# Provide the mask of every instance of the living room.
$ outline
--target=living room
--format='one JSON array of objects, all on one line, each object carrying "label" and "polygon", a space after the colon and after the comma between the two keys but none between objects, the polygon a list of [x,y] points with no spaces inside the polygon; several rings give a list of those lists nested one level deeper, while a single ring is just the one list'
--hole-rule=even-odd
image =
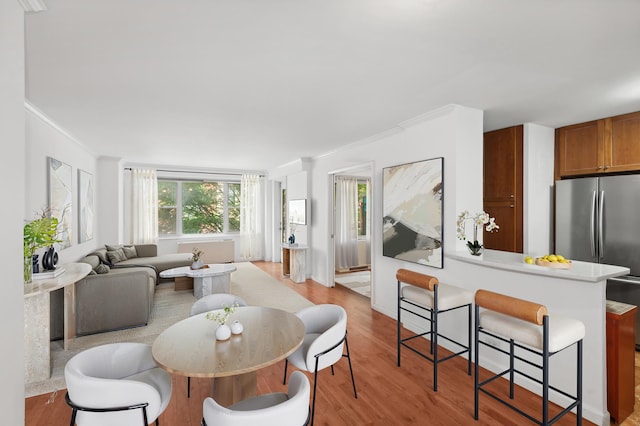
[{"label": "living room", "polygon": [[[255,159],[245,167],[224,168],[222,162],[212,162],[211,167],[191,166],[187,163],[147,162],[125,155],[106,154],[89,147],[88,143],[55,119],[55,111],[31,101],[24,93],[25,77],[23,8],[13,5],[3,5],[0,22],[12,35],[1,46],[13,71],[2,79],[2,85],[12,95],[2,100],[3,140],[21,142],[6,148],[10,160],[2,172],[4,180],[26,190],[15,193],[15,202],[21,207],[8,212],[7,223],[16,224],[6,235],[11,243],[2,248],[3,266],[13,281],[19,282],[22,276],[17,248],[17,238],[22,222],[47,205],[47,158],[51,157],[70,165],[74,171],[81,169],[95,176],[96,189],[94,239],[83,243],[75,243],[60,252],[60,263],[73,262],[100,245],[128,242],[127,228],[130,218],[124,213],[127,167],[172,168],[183,171],[238,172],[248,171],[266,174],[268,185],[295,188],[292,196],[308,199],[311,225],[298,229],[300,242],[309,245],[307,260],[307,276],[317,282],[330,287],[333,269],[327,260],[332,254],[329,217],[332,205],[328,176],[337,171],[365,164],[373,165],[371,212],[382,212],[382,170],[386,167],[432,158],[444,157],[445,202],[444,207],[444,246],[446,251],[464,250],[464,242],[455,239],[455,218],[460,211],[482,209],[482,136],[487,129],[487,116],[509,116],[508,106],[494,106],[491,101],[469,101],[458,106],[455,95],[448,102],[421,108],[366,133],[360,133],[350,139],[337,141],[331,148],[308,155],[304,150],[296,151],[294,144],[289,146],[292,156],[281,158],[285,161],[256,166]],[[554,125],[538,124],[546,120],[520,116],[503,120],[503,124],[525,124],[526,160],[529,172],[525,185],[528,202],[526,230],[528,252],[549,252],[551,199],[549,189],[553,184]],[[381,219],[378,214],[372,222],[372,308],[390,317],[395,317],[395,271],[404,264],[381,255]],[[21,286],[13,286],[2,303],[7,329],[4,341],[18,348],[22,345],[23,313],[17,305],[22,299]],[[271,230],[265,241],[264,260],[279,261],[280,239],[276,232],[280,218],[265,217],[264,227]],[[13,390],[22,388],[22,354],[17,350],[10,360],[11,372],[7,371],[6,388]],[[436,271],[441,280],[473,280],[472,275],[455,273],[458,262],[448,259],[445,269]],[[2,409],[18,424],[24,414],[15,408],[25,404],[19,396],[6,399]],[[637,90],[634,98],[621,100],[613,109],[618,113],[640,110]],[[577,122],[585,118],[600,118],[599,111],[584,107],[582,111],[564,119],[563,125]],[[176,241],[160,242],[160,251],[171,252]],[[632,73],[634,61],[630,60],[626,72]],[[623,27],[633,36],[637,30]],[[260,157],[258,148],[252,157]],[[270,194],[267,203],[275,203]],[[516,91],[517,87],[502,89]]]}]

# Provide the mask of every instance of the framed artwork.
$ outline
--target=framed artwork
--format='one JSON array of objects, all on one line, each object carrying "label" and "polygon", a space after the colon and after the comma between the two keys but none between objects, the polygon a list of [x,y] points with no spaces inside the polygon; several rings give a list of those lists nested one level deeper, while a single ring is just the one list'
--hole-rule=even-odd
[{"label": "framed artwork", "polygon": [[73,203],[72,182],[72,170],[71,166],[53,158],[48,157],[49,205],[50,212],[53,217],[57,217],[59,221],[57,238],[63,241],[59,245],[60,248],[65,248],[71,246],[72,230],[72,207]]},{"label": "framed artwork", "polygon": [[443,215],[443,166],[444,161],[442,157],[383,168],[383,256],[413,262],[439,268],[443,267],[442,245]]},{"label": "framed artwork", "polygon": [[297,200],[289,200],[289,223],[294,224],[306,225],[306,199],[301,199]]},{"label": "framed artwork", "polygon": [[91,240],[93,238],[94,198],[94,194],[93,175],[83,170],[78,169],[78,241],[81,243]]}]

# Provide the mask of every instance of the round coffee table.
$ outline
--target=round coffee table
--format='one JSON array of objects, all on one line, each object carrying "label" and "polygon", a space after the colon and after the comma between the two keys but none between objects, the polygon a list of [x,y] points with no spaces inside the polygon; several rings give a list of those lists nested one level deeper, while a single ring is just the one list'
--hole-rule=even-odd
[{"label": "round coffee table", "polygon": [[159,276],[163,278],[188,277],[192,277],[194,281],[194,296],[198,299],[206,295],[214,293],[229,293],[230,285],[230,274],[238,269],[232,264],[207,264],[203,268],[194,270],[188,266],[169,269],[161,272]]}]

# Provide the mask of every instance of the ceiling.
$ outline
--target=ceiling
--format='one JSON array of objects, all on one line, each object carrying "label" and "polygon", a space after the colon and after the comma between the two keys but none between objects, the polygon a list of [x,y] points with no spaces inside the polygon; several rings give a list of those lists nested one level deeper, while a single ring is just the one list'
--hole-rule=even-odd
[{"label": "ceiling", "polygon": [[484,110],[485,131],[528,122],[554,127],[640,110],[640,0],[155,0],[46,0],[48,11],[26,14],[26,72],[28,101],[98,155],[122,157],[129,162],[190,167],[267,170],[299,158],[319,155],[384,131],[425,112],[453,103]]}]

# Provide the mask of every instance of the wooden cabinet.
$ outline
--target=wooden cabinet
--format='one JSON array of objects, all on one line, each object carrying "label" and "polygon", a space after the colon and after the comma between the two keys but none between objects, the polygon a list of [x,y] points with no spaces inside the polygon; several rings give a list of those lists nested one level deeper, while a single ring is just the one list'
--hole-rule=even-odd
[{"label": "wooden cabinet", "polygon": [[638,308],[635,306],[607,300],[606,321],[607,385],[607,407],[612,418],[619,424],[634,411],[635,392],[635,318]]},{"label": "wooden cabinet", "polygon": [[483,194],[483,208],[490,216],[495,217],[496,221],[500,228],[498,232],[490,233],[484,232],[483,236],[484,246],[489,249],[517,252],[523,252],[523,125],[508,128],[485,133],[484,137]]},{"label": "wooden cabinet", "polygon": [[577,124],[556,129],[556,178],[586,175],[593,175],[616,172],[640,171],[640,112],[636,112],[584,123]]}]

